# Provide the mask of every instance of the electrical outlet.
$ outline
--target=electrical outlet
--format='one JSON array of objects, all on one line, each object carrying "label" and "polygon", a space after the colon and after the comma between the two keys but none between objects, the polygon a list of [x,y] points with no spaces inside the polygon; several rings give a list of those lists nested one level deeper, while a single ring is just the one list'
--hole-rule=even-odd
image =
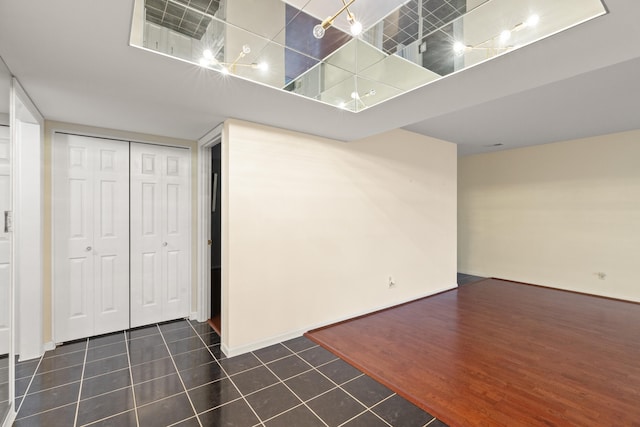
[{"label": "electrical outlet", "polygon": [[388,285],[389,289],[395,288],[396,284],[391,276],[390,275],[388,281]]}]

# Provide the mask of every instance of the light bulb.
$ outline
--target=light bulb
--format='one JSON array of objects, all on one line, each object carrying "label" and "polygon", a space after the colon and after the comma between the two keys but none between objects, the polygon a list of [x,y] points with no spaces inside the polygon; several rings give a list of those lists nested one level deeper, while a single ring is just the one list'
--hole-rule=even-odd
[{"label": "light bulb", "polygon": [[453,50],[456,55],[461,55],[466,50],[466,46],[462,42],[458,41],[456,42],[455,42],[453,46]]},{"label": "light bulb", "polygon": [[256,64],[256,68],[262,71],[267,71],[269,67],[267,62],[261,62]]},{"label": "light bulb", "polygon": [[354,36],[357,36],[362,33],[363,29],[363,25],[359,21],[353,20],[350,27],[351,34]]},{"label": "light bulb", "polygon": [[210,60],[213,56],[213,54],[211,50],[209,49],[205,49],[203,52],[203,57],[208,60]]},{"label": "light bulb", "polygon": [[313,36],[318,39],[319,39],[323,38],[325,34],[325,30],[321,24],[317,24],[319,25],[314,26],[313,31]]},{"label": "light bulb", "polygon": [[199,64],[204,67],[209,65],[209,60],[207,58],[203,57],[199,59]]},{"label": "light bulb", "polygon": [[242,47],[242,53],[247,54],[249,54],[251,51],[251,49],[249,45],[248,44],[244,44]]},{"label": "light bulb", "polygon": [[224,75],[228,75],[229,73],[229,71],[227,67],[222,67],[220,70],[220,72]]},{"label": "light bulb", "polygon": [[527,18],[526,22],[525,22],[528,27],[535,27],[538,23],[540,19],[540,18],[537,14],[533,14]]},{"label": "light bulb", "polygon": [[338,104],[338,108],[343,109],[347,108],[346,107],[346,103],[343,101]]},{"label": "light bulb", "polygon": [[360,98],[359,94],[355,91],[353,92],[352,92],[350,96],[351,96],[352,99],[356,100]]},{"label": "light bulb", "polygon": [[511,36],[511,31],[507,30],[505,30],[500,33],[500,40],[501,42],[505,42],[509,40]]}]

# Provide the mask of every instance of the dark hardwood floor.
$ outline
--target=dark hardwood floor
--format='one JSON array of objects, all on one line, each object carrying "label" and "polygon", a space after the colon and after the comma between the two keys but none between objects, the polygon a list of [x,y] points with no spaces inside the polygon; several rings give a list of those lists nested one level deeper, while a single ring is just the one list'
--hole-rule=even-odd
[{"label": "dark hardwood floor", "polygon": [[493,279],[486,279],[461,286],[457,289],[353,320],[310,332],[307,336],[451,426],[640,426],[640,305]]}]

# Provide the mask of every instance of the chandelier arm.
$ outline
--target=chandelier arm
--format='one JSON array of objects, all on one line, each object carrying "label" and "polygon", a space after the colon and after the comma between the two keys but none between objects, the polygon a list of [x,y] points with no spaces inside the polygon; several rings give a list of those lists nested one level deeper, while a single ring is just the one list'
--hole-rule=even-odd
[{"label": "chandelier arm", "polygon": [[[352,5],[356,0],[351,0],[347,3],[343,0],[343,7],[337,11],[334,15],[324,20],[322,23],[323,28],[328,28],[339,15],[346,10],[348,10],[348,7]],[[349,11],[349,15],[351,15],[350,13]]]},{"label": "chandelier arm", "polygon": [[342,0],[343,5],[346,7],[346,11],[348,16],[349,21],[351,22],[355,21],[355,16],[353,15],[348,7],[346,0]]}]

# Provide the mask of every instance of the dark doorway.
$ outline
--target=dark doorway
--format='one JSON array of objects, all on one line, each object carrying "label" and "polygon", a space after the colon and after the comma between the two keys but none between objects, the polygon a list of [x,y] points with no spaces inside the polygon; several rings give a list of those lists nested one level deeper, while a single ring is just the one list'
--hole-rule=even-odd
[{"label": "dark doorway", "polygon": [[211,170],[212,171],[211,184],[212,191],[211,198],[211,233],[210,237],[211,245],[211,321],[212,325],[217,332],[221,334],[221,229],[221,144],[219,143],[211,148],[212,157]]}]

